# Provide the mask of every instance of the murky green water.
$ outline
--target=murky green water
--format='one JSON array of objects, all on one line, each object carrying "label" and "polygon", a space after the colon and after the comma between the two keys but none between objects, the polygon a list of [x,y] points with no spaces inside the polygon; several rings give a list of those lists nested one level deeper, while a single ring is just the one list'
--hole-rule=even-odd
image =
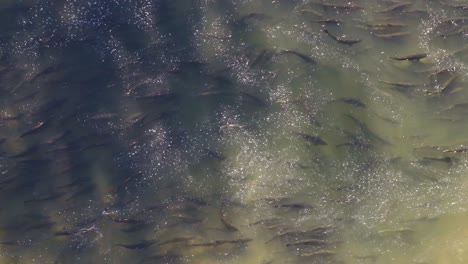
[{"label": "murky green water", "polygon": [[90,1],[68,0],[2,0],[0,8],[0,263],[347,263],[466,263],[468,259],[468,178],[468,123],[465,116],[468,112],[468,1],[404,1],[209,0],[104,0]]}]

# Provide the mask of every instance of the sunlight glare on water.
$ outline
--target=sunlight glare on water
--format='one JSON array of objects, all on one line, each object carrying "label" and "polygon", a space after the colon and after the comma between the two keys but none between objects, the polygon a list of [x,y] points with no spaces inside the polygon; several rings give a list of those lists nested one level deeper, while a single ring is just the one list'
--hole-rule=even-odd
[{"label": "sunlight glare on water", "polygon": [[468,263],[467,184],[468,45],[468,2],[463,0],[438,1],[244,0],[158,0],[102,0],[88,1],[66,0],[0,0],[0,264],[15,263],[247,263],[258,264],[301,263],[385,264],[390,263],[438,264]]}]

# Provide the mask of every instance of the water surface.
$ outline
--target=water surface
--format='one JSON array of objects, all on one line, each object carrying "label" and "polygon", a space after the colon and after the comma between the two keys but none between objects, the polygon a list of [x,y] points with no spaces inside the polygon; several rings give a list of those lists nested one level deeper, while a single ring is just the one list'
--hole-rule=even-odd
[{"label": "water surface", "polygon": [[465,263],[468,259],[467,220],[467,112],[468,108],[467,73],[468,49],[467,45],[468,1],[317,1],[182,0],[47,1],[25,0],[0,2],[0,263],[395,263]]}]

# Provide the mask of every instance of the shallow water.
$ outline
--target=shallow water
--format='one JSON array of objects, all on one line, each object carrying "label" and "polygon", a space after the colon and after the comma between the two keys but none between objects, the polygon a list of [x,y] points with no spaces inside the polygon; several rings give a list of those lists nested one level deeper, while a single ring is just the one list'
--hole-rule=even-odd
[{"label": "shallow water", "polygon": [[[468,82],[467,1],[340,1],[266,1],[182,0],[47,1],[0,1],[0,263],[399,263],[464,263],[468,261],[466,232],[468,180],[467,139]],[[394,59],[424,53],[421,59]]]}]

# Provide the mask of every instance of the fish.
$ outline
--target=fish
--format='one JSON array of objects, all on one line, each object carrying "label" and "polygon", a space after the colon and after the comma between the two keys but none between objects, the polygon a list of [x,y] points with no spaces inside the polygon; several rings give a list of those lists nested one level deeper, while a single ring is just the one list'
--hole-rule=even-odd
[{"label": "fish", "polygon": [[377,234],[380,235],[394,234],[398,233],[403,234],[414,233],[415,231],[414,229],[403,227],[404,228],[394,229],[386,229],[378,231]]},{"label": "fish", "polygon": [[344,21],[339,19],[320,19],[316,20],[311,20],[311,22],[317,23],[330,24],[334,24],[338,25],[344,23]]},{"label": "fish", "polygon": [[118,114],[114,113],[100,113],[98,114],[92,115],[92,116],[88,118],[91,120],[105,120],[112,119],[118,116]]},{"label": "fish", "polygon": [[319,239],[306,239],[308,240],[304,240],[296,241],[291,243],[287,243],[286,245],[287,247],[296,246],[322,246],[327,244],[329,243],[325,240]]},{"label": "fish", "polygon": [[249,13],[249,14],[242,16],[238,21],[243,24],[244,24],[249,20],[255,20],[260,21],[265,20],[272,19],[272,17],[268,15],[261,13]]},{"label": "fish", "polygon": [[138,100],[162,100],[168,102],[170,102],[176,100],[178,97],[179,96],[175,93],[162,91],[157,91],[151,93],[139,95],[135,95],[134,98]]},{"label": "fish", "polygon": [[299,136],[316,146],[320,146],[329,145],[326,142],[319,137],[310,135],[305,133],[297,132],[294,133]]},{"label": "fish", "polygon": [[15,67],[10,65],[1,65],[0,68],[0,74],[2,74],[15,70]]},{"label": "fish", "polygon": [[370,261],[371,263],[375,263],[377,261],[378,257],[377,255],[357,255],[353,256],[353,257],[359,260],[366,261]]},{"label": "fish", "polygon": [[305,62],[311,64],[317,64],[317,63],[314,59],[309,56],[299,52],[293,50],[289,50],[285,49],[286,50],[281,50],[280,54],[291,54],[296,56]]},{"label": "fish", "polygon": [[188,244],[188,246],[200,246],[204,247],[211,246],[217,246],[227,244],[244,244],[249,242],[253,240],[254,239],[247,238],[245,239],[226,240],[218,240],[202,243],[196,243]]},{"label": "fish", "polygon": [[398,87],[405,88],[409,88],[416,87],[419,85],[414,83],[400,82],[393,82],[381,80],[378,80],[381,82],[385,84],[386,84]]},{"label": "fish", "polygon": [[351,140],[351,141],[339,144],[338,144],[334,147],[338,148],[346,146],[352,147],[356,149],[369,150],[373,148],[372,144],[367,143],[362,141],[358,139],[354,140]]},{"label": "fish", "polygon": [[441,111],[441,113],[448,114],[458,113],[462,113],[463,114],[468,113],[468,103],[458,103],[446,109]]},{"label": "fish", "polygon": [[177,197],[177,201],[184,202],[189,202],[198,206],[203,206],[201,207],[209,206],[210,204],[209,202],[201,198],[190,195],[182,195]]},{"label": "fish", "polygon": [[411,35],[410,34],[410,32],[397,32],[393,33],[382,34],[378,33],[373,33],[376,37],[384,39],[390,39],[399,38],[407,36]]},{"label": "fish", "polygon": [[300,231],[286,231],[278,234],[274,236],[269,240],[264,243],[268,243],[277,239],[280,239],[286,237],[290,237],[295,238],[302,237],[315,238],[319,239],[324,237],[325,236],[333,230],[333,228],[329,226],[320,226],[316,227],[311,229],[312,230]]},{"label": "fish", "polygon": [[444,153],[467,153],[468,151],[468,147],[462,146],[460,146],[460,147],[452,149],[448,149],[441,151]]},{"label": "fish", "polygon": [[429,11],[425,9],[409,9],[407,10],[402,10],[401,13],[403,14],[415,16],[427,16],[429,15]]},{"label": "fish", "polygon": [[116,223],[132,225],[139,225],[147,223],[145,222],[147,221],[137,219],[125,218],[115,218],[111,216],[109,216],[109,219]]},{"label": "fish", "polygon": [[264,227],[270,230],[273,230],[278,232],[286,230],[290,227],[289,226],[285,224],[281,224],[280,223],[276,224],[264,225],[266,226]]},{"label": "fish", "polygon": [[412,5],[413,5],[413,3],[407,2],[398,2],[400,3],[395,3],[395,4],[383,10],[376,12],[379,13],[385,13],[397,11],[400,11]]},{"label": "fish", "polygon": [[454,88],[456,87],[452,85],[460,76],[460,74],[454,74],[449,78],[440,86],[438,90],[434,91],[426,91],[426,94],[429,95],[445,95],[453,91],[453,87]]},{"label": "fish", "polygon": [[261,199],[263,200],[267,203],[271,205],[272,204],[280,203],[285,202],[286,202],[290,199],[287,197],[268,197]]},{"label": "fish", "polygon": [[256,67],[256,66],[269,60],[270,60],[273,55],[273,52],[266,49],[263,49],[255,59],[250,63],[249,67],[252,68]]},{"label": "fish", "polygon": [[353,116],[349,114],[345,114],[345,116],[346,116],[352,120],[358,125],[362,132],[363,133],[371,138],[376,141],[384,145],[391,145],[390,143],[377,135],[369,129],[365,123],[359,120]]},{"label": "fish", "polygon": [[20,113],[18,114],[13,116],[7,115],[9,116],[2,116],[0,117],[0,121],[11,121],[18,120],[24,116],[24,114]]},{"label": "fish", "polygon": [[277,204],[273,205],[273,207],[278,208],[282,208],[299,209],[308,209],[313,208],[312,206],[304,203],[280,203],[282,204]]},{"label": "fish", "polygon": [[241,91],[241,92],[238,93],[243,96],[256,104],[256,105],[261,106],[266,106],[266,104],[263,100],[256,96],[246,92]]},{"label": "fish", "polygon": [[454,8],[464,10],[468,10],[468,4],[466,3],[449,3],[444,1],[440,1],[441,4]]},{"label": "fish", "polygon": [[134,127],[138,127],[143,125],[144,124],[148,117],[148,115],[144,113],[139,113],[129,118],[128,122],[129,126]]},{"label": "fish", "polygon": [[371,29],[378,30],[378,29],[393,28],[401,28],[409,26],[407,25],[409,24],[397,23],[379,23],[371,24],[370,23],[366,24],[366,26]]},{"label": "fish", "polygon": [[130,233],[134,232],[138,232],[142,230],[151,226],[149,223],[140,223],[142,224],[137,224],[128,226],[120,229],[121,232]]},{"label": "fish", "polygon": [[249,227],[252,226],[261,225],[265,225],[278,224],[278,223],[280,219],[276,217],[272,218],[264,219],[262,219],[254,222],[248,225]]},{"label": "fish", "polygon": [[99,143],[94,143],[80,147],[78,151],[82,152],[92,149],[104,147],[112,144],[109,142],[97,142]]},{"label": "fish", "polygon": [[286,163],[290,168],[299,169],[307,169],[311,168],[310,166],[306,165],[303,164],[303,163],[295,161],[286,161]]},{"label": "fish", "polygon": [[44,166],[48,163],[51,162],[51,159],[41,159],[32,158],[28,159],[23,159],[18,161],[18,164],[30,166]]},{"label": "fish", "polygon": [[227,158],[220,152],[215,150],[205,149],[206,155],[208,157],[212,159],[215,159],[221,161],[225,160]]},{"label": "fish", "polygon": [[431,162],[433,161],[446,163],[450,164],[455,162],[458,160],[451,157],[446,156],[444,157],[436,157],[438,158],[430,157],[423,157],[422,160],[423,163],[427,162]]},{"label": "fish", "polygon": [[338,37],[337,37],[333,35],[326,29],[324,29],[323,32],[327,34],[329,36],[334,40],[340,43],[351,46],[360,42],[362,41],[359,39],[346,39]]},{"label": "fish", "polygon": [[87,194],[93,191],[94,191],[95,188],[94,185],[90,185],[92,184],[85,186],[80,190],[77,191],[73,193],[70,193],[70,196],[64,201],[68,202],[82,195]]},{"label": "fish", "polygon": [[31,199],[26,200],[25,199],[24,204],[38,203],[41,202],[52,201],[56,200],[65,195],[65,192],[57,192],[55,193],[54,193],[44,196]]},{"label": "fish", "polygon": [[331,256],[336,255],[336,253],[335,251],[327,250],[320,250],[316,251],[307,253],[302,253],[298,255],[301,257],[327,257]]},{"label": "fish", "polygon": [[309,9],[304,9],[300,10],[300,12],[307,13],[309,13],[315,15],[319,17],[324,17],[324,15],[318,11],[317,11],[313,9],[307,8]]},{"label": "fish", "polygon": [[432,72],[429,76],[429,78],[434,79],[436,79],[442,76],[442,75],[451,74],[452,74],[457,71],[457,68],[453,67],[449,67],[451,68],[445,68],[438,70]]},{"label": "fish", "polygon": [[19,246],[21,245],[19,241],[0,241],[0,245],[5,246]]},{"label": "fish", "polygon": [[441,37],[448,37],[462,34],[468,31],[468,25],[465,25],[455,30],[440,34]]},{"label": "fish", "polygon": [[23,151],[17,154],[11,156],[8,158],[20,158],[31,155],[35,153],[40,149],[40,145],[36,144],[29,147]]},{"label": "fish", "polygon": [[24,231],[28,232],[29,231],[36,230],[40,229],[49,228],[55,225],[57,223],[53,222],[46,221],[46,222],[39,223],[26,227]]},{"label": "fish", "polygon": [[[78,162],[69,165],[58,171],[57,170],[57,175],[62,175],[73,172],[75,170],[79,170],[79,169],[84,167],[88,165],[84,162]],[[77,180],[83,180],[89,179],[88,177],[84,176],[79,176],[72,182],[74,182]]]},{"label": "fish", "polygon": [[129,87],[125,93],[126,96],[129,96],[133,94],[135,90],[136,90],[142,87],[147,84],[149,84],[154,81],[151,79],[148,79],[141,81]]},{"label": "fish", "polygon": [[450,87],[457,79],[461,77],[460,74],[453,74],[450,78],[445,81],[440,87],[440,92],[441,94],[445,94],[450,92]]},{"label": "fish", "polygon": [[49,121],[50,120],[48,120],[40,122],[31,129],[27,131],[20,135],[20,138],[24,138],[24,137],[32,135],[37,133],[41,131],[45,128]]},{"label": "fish", "polygon": [[449,24],[464,23],[462,22],[468,21],[468,17],[467,17],[461,16],[463,17],[454,17],[441,20],[440,22],[446,24],[448,23]]},{"label": "fish", "polygon": [[47,144],[51,145],[63,139],[69,135],[71,134],[71,130],[65,130],[65,131],[51,138],[46,141]]},{"label": "fish", "polygon": [[403,56],[398,56],[390,57],[390,59],[401,61],[406,61],[404,60],[411,61],[420,61],[422,59],[427,57],[429,55],[425,53],[418,53],[420,54],[415,54]]},{"label": "fish", "polygon": [[236,95],[237,93],[233,91],[225,90],[209,90],[207,91],[198,93],[197,96],[201,96],[218,95]]},{"label": "fish", "polygon": [[221,206],[219,210],[219,217],[221,222],[225,228],[229,231],[231,231],[235,232],[239,231],[239,229],[233,225],[226,219],[225,212],[223,210],[223,206]]},{"label": "fish", "polygon": [[134,250],[138,250],[145,249],[159,242],[158,241],[158,240],[153,239],[155,240],[142,240],[141,242],[133,244],[114,244],[114,246],[122,247],[127,249]]},{"label": "fish", "polygon": [[195,239],[196,238],[192,236],[189,236],[185,237],[178,237],[167,240],[158,244],[158,246],[166,245],[169,244],[180,243],[182,242],[187,243],[187,242]]},{"label": "fish", "polygon": [[346,104],[347,104],[360,108],[366,108],[366,105],[361,101],[359,99],[347,97],[343,97],[345,98],[341,98],[330,101],[331,102],[342,102]]},{"label": "fish", "polygon": [[203,219],[195,217],[193,217],[181,214],[176,214],[178,215],[171,215],[170,218],[175,220],[175,223],[174,223],[170,225],[185,224],[195,224],[199,223],[203,221]]},{"label": "fish", "polygon": [[340,9],[347,10],[362,10],[363,8],[363,7],[358,5],[352,4],[345,4],[331,3],[319,2],[318,4],[322,6],[324,8]]},{"label": "fish", "polygon": [[38,219],[45,220],[49,218],[49,216],[44,214],[31,212],[30,213],[26,213],[18,215],[16,216],[19,218],[30,220],[34,220],[37,221]]},{"label": "fish", "polygon": [[1,180],[3,181],[0,181],[0,185],[5,185],[13,182],[18,179],[14,177],[9,177],[11,178],[5,178]]},{"label": "fish", "polygon": [[58,231],[54,233],[55,238],[56,237],[65,236],[72,236],[77,234],[80,232],[77,230],[72,230],[68,231]]},{"label": "fish", "polygon": [[242,96],[249,99],[250,100],[258,105],[262,106],[266,106],[266,103],[261,99],[247,92],[241,91],[220,90],[219,90],[211,90],[203,92],[197,94],[197,96],[209,96],[214,95],[233,96]]},{"label": "fish", "polygon": [[27,81],[31,82],[31,83],[36,81],[41,77],[52,73],[55,71],[60,69],[62,65],[60,64],[56,65],[49,66],[40,71],[34,75],[33,75],[29,78],[27,78]]},{"label": "fish", "polygon": [[43,114],[50,114],[53,112],[57,112],[56,110],[60,107],[64,105],[67,101],[67,99],[56,99],[51,101],[50,101],[39,107],[38,111],[36,112],[42,115]]}]

